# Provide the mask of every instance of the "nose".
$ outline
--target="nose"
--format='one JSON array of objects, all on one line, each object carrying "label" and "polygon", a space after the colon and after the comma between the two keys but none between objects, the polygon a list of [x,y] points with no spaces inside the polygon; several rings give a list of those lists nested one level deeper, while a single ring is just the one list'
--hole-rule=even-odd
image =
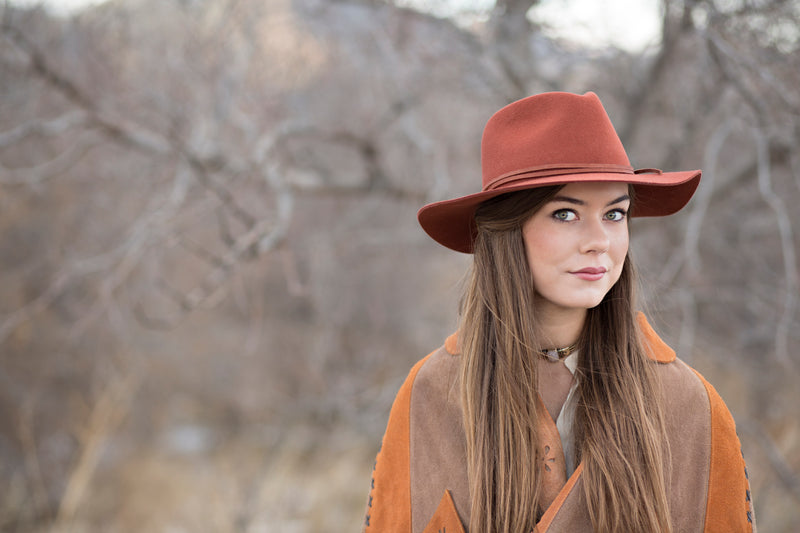
[{"label": "nose", "polygon": [[610,247],[610,237],[607,229],[601,220],[595,221],[588,221],[584,228],[584,233],[581,248],[581,253],[592,253],[601,254],[607,252]]}]

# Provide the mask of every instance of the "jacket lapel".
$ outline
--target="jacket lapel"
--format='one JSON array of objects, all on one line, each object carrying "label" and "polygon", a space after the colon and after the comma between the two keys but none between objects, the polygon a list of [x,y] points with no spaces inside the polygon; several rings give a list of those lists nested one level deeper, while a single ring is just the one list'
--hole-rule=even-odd
[{"label": "jacket lapel", "polygon": [[582,488],[582,479],[583,463],[581,463],[563,486],[538,523],[535,529],[535,533],[549,533],[583,531],[591,531],[592,526],[584,500]]},{"label": "jacket lapel", "polygon": [[582,480],[583,463],[579,464],[568,480],[566,476],[566,468],[565,459],[557,426],[540,400],[540,422],[539,429],[540,447],[544,455],[544,463],[540,468],[542,479],[542,504],[546,510],[536,527],[535,533],[553,533],[557,531],[591,531],[591,523],[583,503]]},{"label": "jacket lapel", "polygon": [[542,492],[541,499],[543,508],[547,509],[556,499],[567,481],[566,472],[566,464],[558,428],[539,397],[539,448],[543,456],[539,469],[542,479]]}]

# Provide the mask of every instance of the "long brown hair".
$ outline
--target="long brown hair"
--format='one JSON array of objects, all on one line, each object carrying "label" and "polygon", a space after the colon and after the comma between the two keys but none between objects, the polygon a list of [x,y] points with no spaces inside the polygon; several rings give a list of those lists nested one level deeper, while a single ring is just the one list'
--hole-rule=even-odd
[{"label": "long brown hair", "polygon": [[[543,456],[538,444],[539,417],[549,415],[539,410],[535,350],[540,347],[533,283],[524,247],[521,229],[523,222],[550,200],[561,187],[555,186],[504,195],[482,204],[475,215],[477,231],[474,247],[474,262],[462,302],[460,336],[462,359],[461,381],[471,501],[470,531],[512,533],[532,531],[544,510],[540,504],[541,482],[538,470]],[[598,306],[589,310],[579,341],[577,402],[574,423],[576,461],[582,461],[584,495],[595,532],[628,531],[671,531],[665,487],[666,442],[663,416],[656,398],[658,382],[637,333],[633,303],[635,280],[633,266],[628,255],[620,278]]]}]

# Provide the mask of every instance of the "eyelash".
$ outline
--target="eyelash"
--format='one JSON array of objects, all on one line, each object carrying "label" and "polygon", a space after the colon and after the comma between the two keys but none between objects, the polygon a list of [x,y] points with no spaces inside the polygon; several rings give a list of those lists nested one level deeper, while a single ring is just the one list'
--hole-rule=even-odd
[{"label": "eyelash", "polygon": [[627,212],[626,210],[621,208],[617,208],[610,211],[606,215],[610,214],[611,213],[618,213],[621,215],[619,219],[620,220],[611,220],[614,222],[620,222],[624,220],[627,216]]},{"label": "eyelash", "polygon": [[[604,218],[612,222],[620,222],[624,220],[627,216],[627,211],[621,208],[617,208],[607,212],[604,216]],[[577,213],[571,209],[558,209],[551,214],[552,218],[559,222],[570,222],[573,220],[567,220],[559,217],[559,214],[564,213],[571,213],[577,217]],[[617,220],[612,220],[605,217],[612,213],[618,213],[622,216]]]}]

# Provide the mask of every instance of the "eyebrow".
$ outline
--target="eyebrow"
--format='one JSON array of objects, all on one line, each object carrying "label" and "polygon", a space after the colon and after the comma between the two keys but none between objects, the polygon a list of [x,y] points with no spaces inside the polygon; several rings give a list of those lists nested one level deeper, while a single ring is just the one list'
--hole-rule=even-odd
[{"label": "eyebrow", "polygon": [[[587,204],[582,200],[566,196],[559,195],[552,198],[551,202],[557,202],[559,201],[582,206]],[[613,200],[606,205],[606,207],[622,202],[626,200],[630,200],[630,197],[627,193]]]}]

